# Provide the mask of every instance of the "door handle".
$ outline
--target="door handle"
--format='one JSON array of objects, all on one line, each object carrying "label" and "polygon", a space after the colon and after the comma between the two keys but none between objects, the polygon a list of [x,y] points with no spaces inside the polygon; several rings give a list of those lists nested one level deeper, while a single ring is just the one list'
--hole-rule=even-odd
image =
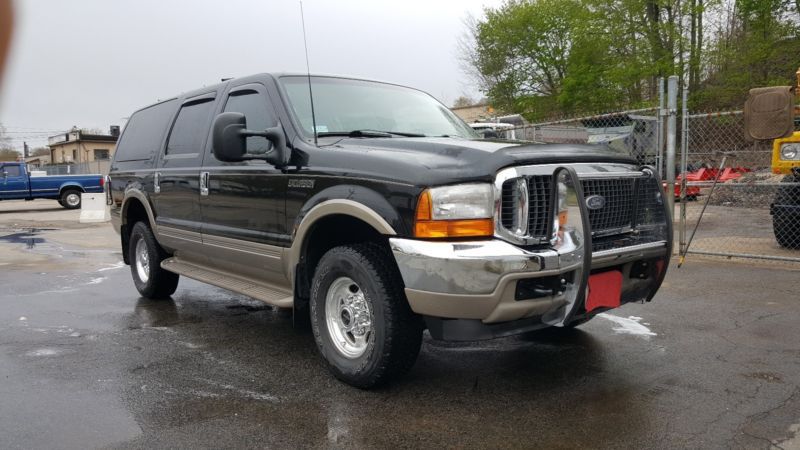
[{"label": "door handle", "polygon": [[161,173],[159,172],[155,172],[154,177],[154,193],[160,193],[161,190],[160,185],[160,179]]},{"label": "door handle", "polygon": [[203,196],[208,196],[209,194],[209,172],[201,172],[200,175],[200,195]]}]

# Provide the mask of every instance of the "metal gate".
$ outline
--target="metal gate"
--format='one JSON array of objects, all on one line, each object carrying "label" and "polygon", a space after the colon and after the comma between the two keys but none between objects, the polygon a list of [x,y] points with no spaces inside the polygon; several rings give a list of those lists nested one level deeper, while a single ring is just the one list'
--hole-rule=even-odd
[{"label": "metal gate", "polygon": [[731,111],[708,113],[688,113],[685,100],[688,94],[685,90],[682,116],[681,165],[678,178],[681,196],[679,214],[679,247],[681,254],[697,254],[726,257],[771,260],[791,264],[800,262],[800,222],[789,215],[779,213],[773,216],[771,205],[783,197],[793,197],[796,203],[800,190],[800,183],[790,182],[788,178],[771,172],[772,141],[748,141],[745,137],[743,111]]}]

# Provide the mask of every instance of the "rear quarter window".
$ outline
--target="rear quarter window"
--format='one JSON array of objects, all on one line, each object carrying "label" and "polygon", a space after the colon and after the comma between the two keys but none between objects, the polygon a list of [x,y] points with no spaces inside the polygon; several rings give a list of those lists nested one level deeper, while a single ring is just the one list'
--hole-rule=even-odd
[{"label": "rear quarter window", "polygon": [[170,100],[143,109],[133,114],[127,124],[120,138],[114,157],[115,161],[138,161],[151,159],[156,152],[160,151],[163,140],[164,134],[171,121],[177,107],[177,100]]}]

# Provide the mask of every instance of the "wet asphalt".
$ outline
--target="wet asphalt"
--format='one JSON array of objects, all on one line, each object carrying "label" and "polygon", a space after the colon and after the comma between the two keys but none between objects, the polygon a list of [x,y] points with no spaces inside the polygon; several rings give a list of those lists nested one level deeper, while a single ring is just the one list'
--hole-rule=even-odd
[{"label": "wet asphalt", "polygon": [[239,295],[183,278],[173,299],[154,301],[139,298],[116,248],[77,249],[49,243],[47,230],[35,233],[0,231],[0,251],[12,250],[58,260],[59,264],[3,265],[0,274],[0,448],[193,448],[250,447],[307,448],[743,448],[800,448],[800,309],[797,288],[800,272],[780,268],[690,260],[681,270],[673,266],[662,290],[651,304],[629,304],[570,332],[544,332],[476,343],[443,343],[426,338],[418,361],[410,374],[387,388],[364,392],[339,383],[326,372],[309,331],[293,329],[292,315]]}]

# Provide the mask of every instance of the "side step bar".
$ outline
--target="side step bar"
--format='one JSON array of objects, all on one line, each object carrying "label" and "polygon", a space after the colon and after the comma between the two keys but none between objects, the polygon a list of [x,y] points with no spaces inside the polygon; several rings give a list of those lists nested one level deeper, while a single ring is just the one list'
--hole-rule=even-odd
[{"label": "side step bar", "polygon": [[260,281],[245,278],[235,275],[198,266],[173,257],[165,260],[160,264],[163,269],[203,282],[249,296],[274,306],[284,308],[293,308],[293,295],[291,290]]}]

